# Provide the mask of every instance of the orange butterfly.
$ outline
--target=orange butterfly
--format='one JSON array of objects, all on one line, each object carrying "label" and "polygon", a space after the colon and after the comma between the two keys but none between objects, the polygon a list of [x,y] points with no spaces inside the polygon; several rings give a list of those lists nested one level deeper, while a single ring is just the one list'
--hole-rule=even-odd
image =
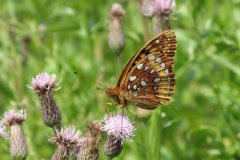
[{"label": "orange butterfly", "polygon": [[174,93],[174,87],[176,83],[174,78],[175,74],[173,71],[174,62],[173,58],[175,54],[177,45],[176,38],[174,31],[170,30],[166,30],[153,38],[142,47],[132,58],[128,63],[124,69],[117,83],[116,87],[111,87],[106,89],[105,91],[108,97],[114,99],[114,101],[122,107],[128,110],[127,105],[131,104],[144,109],[150,110],[154,110],[157,106],[168,103]]}]

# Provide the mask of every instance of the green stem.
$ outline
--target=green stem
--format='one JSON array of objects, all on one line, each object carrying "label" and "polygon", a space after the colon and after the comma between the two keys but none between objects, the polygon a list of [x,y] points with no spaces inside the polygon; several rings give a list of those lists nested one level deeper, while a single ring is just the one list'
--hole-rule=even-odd
[{"label": "green stem", "polygon": [[148,146],[150,157],[147,158],[149,159],[160,159],[161,155],[160,153],[161,143],[161,137],[162,125],[161,112],[161,108],[159,107],[158,109],[154,111],[152,116],[150,120],[149,137],[149,144]]}]

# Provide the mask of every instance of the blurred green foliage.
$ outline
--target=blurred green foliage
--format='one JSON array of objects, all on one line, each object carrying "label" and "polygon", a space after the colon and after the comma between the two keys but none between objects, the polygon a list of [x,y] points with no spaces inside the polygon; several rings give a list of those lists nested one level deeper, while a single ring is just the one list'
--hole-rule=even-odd
[{"label": "blurred green foliage", "polygon": [[[40,115],[40,104],[38,96],[24,85],[30,84],[31,78],[42,72],[57,74],[57,82],[62,77],[61,89],[54,94],[62,114],[62,122],[65,126],[74,125],[83,131],[82,135],[86,134],[87,123],[97,119],[102,119],[105,113],[105,103],[109,101],[103,90],[97,90],[98,85],[76,75],[72,72],[76,71],[89,78],[108,86],[115,86],[121,72],[116,65],[116,57],[110,50],[107,43],[109,22],[107,16],[113,2],[119,2],[127,13],[123,20],[124,29],[126,36],[126,46],[121,58],[123,68],[138,49],[145,43],[143,37],[143,24],[139,5],[140,1],[135,0],[131,1],[99,1],[95,0],[81,1],[50,1],[44,0],[40,1],[28,0],[24,1],[6,0],[1,3],[0,12],[0,65],[1,69],[0,80],[0,115],[10,109],[18,110],[23,107],[27,112],[27,119],[22,128],[29,147],[29,154],[28,159],[50,159],[56,147],[48,142],[48,137],[53,135],[52,131],[43,124]],[[127,159],[161,159],[165,160],[226,159],[231,160],[240,159],[240,52],[240,0],[196,1],[177,0],[177,12],[174,16],[177,20],[171,19],[171,27],[176,33],[178,44],[174,68],[177,82],[174,95],[171,103],[154,110],[152,118],[147,121],[136,120],[135,125],[137,129],[133,141],[125,143],[121,155],[116,159],[120,160]],[[1,139],[0,159],[10,159],[8,140]],[[100,145],[100,159],[107,159]],[[108,107],[112,111],[119,111],[119,107]],[[148,19],[149,32],[153,23]],[[131,110],[135,111],[136,107],[130,106]]]}]

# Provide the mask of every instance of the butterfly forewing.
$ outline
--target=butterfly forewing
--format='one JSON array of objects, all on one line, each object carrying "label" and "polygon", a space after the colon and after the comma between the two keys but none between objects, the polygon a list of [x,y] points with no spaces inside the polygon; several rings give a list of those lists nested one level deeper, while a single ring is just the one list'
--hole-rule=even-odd
[{"label": "butterfly forewing", "polygon": [[175,35],[173,31],[166,31],[155,37],[142,47],[136,54],[125,69],[123,74],[125,74],[125,79],[121,78],[120,88],[125,92],[132,94],[131,103],[145,109],[153,109],[157,106],[169,102],[171,97],[174,92],[174,87],[175,83],[174,76],[175,75],[172,69],[174,63],[173,58],[175,54],[176,48],[176,40]]},{"label": "butterfly forewing", "polygon": [[169,60],[169,64],[170,62],[173,68],[174,61],[173,63],[173,58],[175,54],[177,45],[176,38],[174,31],[170,30],[166,30],[153,38],[143,46],[141,47],[137,53],[133,56],[124,69],[118,81],[117,86],[121,86],[119,85],[124,81],[122,81],[126,76],[127,73],[135,66],[142,55],[146,55],[150,54],[155,51],[155,52],[159,53],[162,52]]},{"label": "butterfly forewing", "polygon": [[161,104],[165,104],[169,102],[174,92],[175,79],[174,78],[175,75],[172,69],[174,64],[173,58],[175,54],[177,44],[176,41],[176,37],[173,30],[167,30],[156,36],[142,47],[133,57],[128,63],[122,73],[118,81],[117,86],[113,89],[119,88],[121,95],[114,95],[115,99],[119,103],[125,103],[120,105],[124,106],[128,104],[132,104],[145,109],[154,109]]}]

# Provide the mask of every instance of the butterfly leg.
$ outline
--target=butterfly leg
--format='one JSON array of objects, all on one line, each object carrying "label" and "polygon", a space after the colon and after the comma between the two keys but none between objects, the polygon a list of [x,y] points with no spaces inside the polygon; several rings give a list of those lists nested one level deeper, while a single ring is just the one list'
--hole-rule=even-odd
[{"label": "butterfly leg", "polygon": [[124,114],[124,109],[125,107],[124,106],[120,104],[119,106],[120,106],[122,117]]},{"label": "butterfly leg", "polygon": [[119,106],[120,106],[122,116],[121,120],[121,124],[122,124],[124,115],[124,106],[120,104]]},{"label": "butterfly leg", "polygon": [[108,109],[108,105],[110,105],[110,103],[106,102],[105,109],[106,113],[109,114]]},{"label": "butterfly leg", "polygon": [[131,113],[134,114],[133,122],[134,122],[137,116],[137,114],[131,110],[126,107],[125,106],[126,110],[127,110]]},{"label": "butterfly leg", "polygon": [[115,106],[119,104],[115,104],[107,102],[106,101],[106,106],[105,110],[109,115],[108,106]]},{"label": "butterfly leg", "polygon": [[124,108],[127,110],[136,116],[137,116],[136,113],[126,107]]}]

